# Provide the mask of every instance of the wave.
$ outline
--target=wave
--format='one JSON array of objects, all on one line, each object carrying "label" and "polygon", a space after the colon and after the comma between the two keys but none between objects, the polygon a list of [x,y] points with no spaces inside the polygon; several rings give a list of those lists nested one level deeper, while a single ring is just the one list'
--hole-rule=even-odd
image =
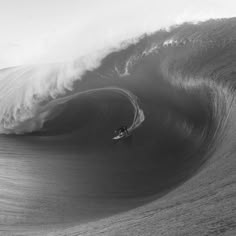
[{"label": "wave", "polygon": [[[0,71],[1,90],[0,107],[0,132],[4,134],[23,134],[2,136],[1,152],[7,173],[1,175],[0,184],[4,190],[0,205],[4,211],[4,231],[18,234],[45,233],[71,235],[79,234],[88,235],[109,235],[135,232],[144,235],[151,234],[156,236],[161,229],[164,235],[189,234],[215,233],[224,230],[229,233],[235,230],[234,224],[227,223],[235,214],[230,211],[230,204],[225,205],[225,199],[233,204],[233,188],[225,188],[235,181],[232,168],[235,142],[235,86],[236,18],[199,22],[197,24],[187,23],[138,38],[120,45],[116,48],[109,48],[70,62],[44,65],[34,65],[9,68]],[[118,144],[112,143],[113,132],[116,128],[127,123],[133,135]],[[141,225],[149,224],[148,228],[138,228],[131,219],[132,217]],[[170,219],[177,221],[171,229],[166,229]],[[191,224],[199,227],[184,226],[187,217]],[[11,160],[17,163],[16,169],[12,168]],[[228,195],[220,198],[216,193]],[[176,218],[177,212],[182,212],[180,216]],[[209,224],[204,224],[207,217]],[[154,227],[152,221],[159,226]],[[210,208],[217,202],[214,209]]]}]

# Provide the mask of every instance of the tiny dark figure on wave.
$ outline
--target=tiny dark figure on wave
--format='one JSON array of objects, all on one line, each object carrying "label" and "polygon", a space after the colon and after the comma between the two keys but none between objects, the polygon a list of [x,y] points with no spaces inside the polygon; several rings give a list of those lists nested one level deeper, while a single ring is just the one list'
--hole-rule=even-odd
[{"label": "tiny dark figure on wave", "polygon": [[115,130],[115,134],[118,135],[123,135],[121,136],[125,135],[123,136],[128,135],[129,135],[129,133],[127,127],[128,126],[121,126],[119,129]]}]

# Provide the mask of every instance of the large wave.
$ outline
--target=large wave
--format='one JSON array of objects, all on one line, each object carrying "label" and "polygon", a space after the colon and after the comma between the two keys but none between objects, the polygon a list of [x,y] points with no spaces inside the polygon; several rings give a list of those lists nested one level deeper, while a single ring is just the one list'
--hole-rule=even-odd
[{"label": "large wave", "polygon": [[[226,182],[234,181],[226,160],[232,164],[234,152],[235,115],[236,19],[231,19],[211,20],[199,23],[187,23],[154,33],[120,45],[116,48],[110,48],[67,63],[36,65],[8,68],[0,71],[1,90],[0,109],[0,132],[7,134],[28,134],[24,136],[6,137],[5,143],[15,142],[17,147],[30,145],[34,150],[30,162],[38,162],[37,146],[41,147],[49,167],[41,160],[35,166],[36,174],[28,171],[23,183],[24,187],[17,189],[17,199],[12,195],[14,185],[9,185],[8,180],[1,179],[0,184],[6,184],[7,203],[1,203],[7,216],[5,228],[8,232],[10,224],[16,228],[20,223],[25,234],[25,225],[37,225],[71,223],[76,227],[60,231],[67,235],[81,234],[86,235],[113,235],[118,232],[122,235],[126,231],[133,235],[152,233],[154,236],[161,228],[163,235],[175,235],[176,232],[200,234],[200,227],[210,231],[212,226],[201,225],[188,231],[183,225],[187,216],[192,225],[202,223],[206,217],[212,219],[211,223],[228,232],[235,230],[233,224],[226,226],[220,221],[215,223],[213,217],[227,219],[230,205],[212,210],[207,203],[197,206],[205,214],[198,214],[192,209],[192,215],[179,216],[173,229],[167,229],[169,219],[173,220],[178,204],[194,204],[195,195],[203,194],[197,199],[213,204],[217,201],[224,205],[224,199],[204,200],[208,185],[216,192],[221,178]],[[116,145],[111,141],[113,130],[124,123],[129,123],[131,130],[136,129],[131,139]],[[86,225],[76,226],[78,224],[109,216],[151,202],[150,204],[127,213]],[[132,217],[141,224],[157,222],[158,227],[137,229]],[[60,195],[60,207],[54,204]],[[14,203],[9,213],[6,207]],[[230,194],[234,189],[224,190]],[[30,204],[23,202],[25,196]],[[50,167],[50,159],[53,163],[53,168]],[[233,195],[227,199],[233,201]],[[91,168],[95,174],[90,174]],[[25,212],[22,218],[22,208]],[[143,219],[140,215],[148,216]],[[55,151],[55,144],[59,152]]]}]

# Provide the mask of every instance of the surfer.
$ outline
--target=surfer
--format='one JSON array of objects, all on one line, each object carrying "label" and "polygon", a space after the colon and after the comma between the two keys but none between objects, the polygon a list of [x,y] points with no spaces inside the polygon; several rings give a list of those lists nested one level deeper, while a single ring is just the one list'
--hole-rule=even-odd
[{"label": "surfer", "polygon": [[116,134],[121,136],[125,136],[129,135],[129,133],[127,127],[128,126],[121,126],[119,129],[115,130],[115,132]]}]

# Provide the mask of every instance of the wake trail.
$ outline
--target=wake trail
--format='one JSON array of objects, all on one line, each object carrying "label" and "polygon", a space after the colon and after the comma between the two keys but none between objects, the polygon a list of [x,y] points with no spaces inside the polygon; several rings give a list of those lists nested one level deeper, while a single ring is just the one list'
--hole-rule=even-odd
[{"label": "wake trail", "polygon": [[145,119],[145,116],[143,111],[140,107],[138,103],[138,98],[130,91],[122,88],[114,87],[107,87],[103,88],[91,89],[84,91],[80,92],[64,97],[53,100],[43,107],[44,108],[38,112],[41,114],[48,111],[52,111],[54,107],[65,103],[81,95],[90,94],[98,92],[107,91],[112,91],[120,94],[123,95],[129,100],[133,107],[134,111],[134,115],[132,123],[128,128],[128,131],[131,132],[136,129],[142,124]]}]

